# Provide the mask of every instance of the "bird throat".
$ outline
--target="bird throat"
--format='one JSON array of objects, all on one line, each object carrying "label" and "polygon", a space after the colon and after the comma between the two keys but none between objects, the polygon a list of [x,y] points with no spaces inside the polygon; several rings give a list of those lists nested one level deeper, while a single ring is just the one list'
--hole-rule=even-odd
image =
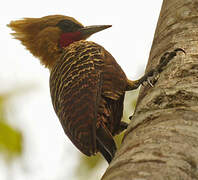
[{"label": "bird throat", "polygon": [[58,43],[60,43],[60,47],[63,48],[67,46],[76,41],[82,40],[82,37],[80,32],[69,32],[67,33],[63,33],[60,38],[60,42]]}]

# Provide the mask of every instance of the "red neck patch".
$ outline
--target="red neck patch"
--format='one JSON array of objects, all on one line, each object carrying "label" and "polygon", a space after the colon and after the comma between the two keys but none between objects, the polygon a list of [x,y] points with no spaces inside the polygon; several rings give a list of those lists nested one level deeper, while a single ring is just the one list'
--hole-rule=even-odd
[{"label": "red neck patch", "polygon": [[68,33],[63,33],[60,38],[60,42],[58,43],[60,43],[60,47],[63,48],[76,41],[78,41],[82,39],[81,33],[79,32],[70,32]]}]

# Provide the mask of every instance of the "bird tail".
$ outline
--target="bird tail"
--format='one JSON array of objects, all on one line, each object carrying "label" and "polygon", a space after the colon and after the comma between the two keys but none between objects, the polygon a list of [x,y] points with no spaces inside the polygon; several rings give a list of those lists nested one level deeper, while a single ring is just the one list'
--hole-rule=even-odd
[{"label": "bird tail", "polygon": [[114,156],[117,148],[116,149],[116,145],[112,136],[110,132],[107,128],[102,122],[101,125],[97,128],[96,133],[97,146],[97,150],[102,154],[107,161],[109,163],[110,163]]}]

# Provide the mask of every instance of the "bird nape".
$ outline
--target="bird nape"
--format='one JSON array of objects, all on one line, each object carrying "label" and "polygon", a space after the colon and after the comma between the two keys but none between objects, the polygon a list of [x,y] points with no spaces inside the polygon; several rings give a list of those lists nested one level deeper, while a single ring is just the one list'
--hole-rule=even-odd
[{"label": "bird nape", "polygon": [[[89,156],[94,155],[99,151],[104,157],[109,164],[114,157],[116,150],[116,145],[112,137],[127,128],[127,124],[121,121],[123,113],[123,104],[125,91],[135,89],[139,87],[143,81],[146,81],[148,76],[152,76],[154,71],[158,71],[161,67],[146,74],[138,80],[134,81],[128,80],[125,74],[121,68],[110,53],[101,46],[95,43],[85,40],[90,36],[95,33],[111,27],[110,25],[88,26],[84,26],[73,18],[61,15],[52,15],[39,18],[25,18],[21,20],[12,21],[8,26],[14,31],[13,36],[20,41],[32,54],[40,59],[41,64],[45,65],[50,71],[50,90],[53,107],[59,119],[66,134],[77,148],[84,154]],[[165,62],[163,66],[167,64]]]}]

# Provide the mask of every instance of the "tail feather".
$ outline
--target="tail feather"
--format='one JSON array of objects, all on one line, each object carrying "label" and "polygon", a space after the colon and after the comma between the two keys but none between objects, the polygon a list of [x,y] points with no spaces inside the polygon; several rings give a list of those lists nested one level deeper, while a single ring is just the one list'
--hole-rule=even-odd
[{"label": "tail feather", "polygon": [[109,130],[104,126],[97,128],[96,132],[97,148],[99,151],[104,157],[107,161],[109,163],[110,163],[114,156],[117,148],[116,149],[116,145],[112,136]]}]

